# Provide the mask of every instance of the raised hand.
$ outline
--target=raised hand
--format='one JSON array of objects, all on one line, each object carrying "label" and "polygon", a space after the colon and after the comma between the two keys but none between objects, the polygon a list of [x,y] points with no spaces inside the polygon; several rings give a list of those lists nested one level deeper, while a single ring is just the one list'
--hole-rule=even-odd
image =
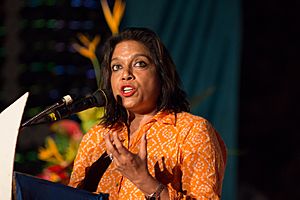
[{"label": "raised hand", "polygon": [[[115,169],[117,170],[134,184],[146,195],[152,194],[158,188],[159,182],[153,177],[150,174],[147,167],[147,142],[145,133],[142,137],[138,154],[135,154],[131,152],[126,148],[122,144],[117,135],[117,131],[112,134],[112,140],[108,134],[104,137],[106,144],[107,152],[113,159],[115,165]],[[166,187],[161,194],[161,199],[169,199],[168,191]]]},{"label": "raised hand", "polygon": [[113,138],[110,138],[108,133],[104,138],[106,143],[107,153],[113,157],[113,161],[115,165],[115,169],[119,171],[122,175],[129,179],[132,182],[137,185],[141,185],[145,178],[151,176],[148,171],[147,166],[147,146],[146,135],[144,134],[141,139],[140,149],[138,154],[135,154],[131,152],[126,148],[125,148],[121,142],[118,137],[117,132],[113,132],[112,137]]}]

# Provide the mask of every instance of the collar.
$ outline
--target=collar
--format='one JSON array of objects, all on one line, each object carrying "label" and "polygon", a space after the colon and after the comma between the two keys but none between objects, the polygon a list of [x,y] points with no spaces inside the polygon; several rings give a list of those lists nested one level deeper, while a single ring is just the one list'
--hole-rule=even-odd
[{"label": "collar", "polygon": [[176,118],[175,113],[170,113],[166,111],[160,111],[148,122],[157,121],[158,121],[162,123],[167,124],[176,125]]},{"label": "collar", "polygon": [[[152,119],[151,119],[145,124],[149,124],[149,123],[157,121],[162,123],[165,124],[176,125],[176,115],[175,113],[171,113],[166,111],[160,111],[155,115],[154,115]],[[123,124],[119,126],[119,128],[124,129],[126,129],[127,128],[125,123],[121,123]]]}]

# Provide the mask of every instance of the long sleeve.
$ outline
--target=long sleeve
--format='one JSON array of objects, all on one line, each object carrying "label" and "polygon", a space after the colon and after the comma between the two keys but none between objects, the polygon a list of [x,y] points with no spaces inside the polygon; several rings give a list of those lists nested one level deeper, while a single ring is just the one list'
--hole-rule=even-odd
[{"label": "long sleeve", "polygon": [[173,200],[176,196],[182,199],[189,197],[197,199],[211,199],[216,200],[220,199],[225,168],[226,160],[226,150],[225,146],[223,142],[220,138],[218,134],[206,120],[202,122],[194,125],[191,129],[183,143],[182,148],[181,160],[182,166],[181,165],[182,175],[182,188],[183,192],[182,194],[170,195]]}]

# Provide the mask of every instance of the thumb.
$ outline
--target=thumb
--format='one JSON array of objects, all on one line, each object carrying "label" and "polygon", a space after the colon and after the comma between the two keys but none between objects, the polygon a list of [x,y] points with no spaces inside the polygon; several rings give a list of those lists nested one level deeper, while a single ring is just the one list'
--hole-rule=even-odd
[{"label": "thumb", "polygon": [[145,132],[141,139],[139,154],[139,156],[142,160],[146,160],[147,158],[147,145],[146,134]]}]

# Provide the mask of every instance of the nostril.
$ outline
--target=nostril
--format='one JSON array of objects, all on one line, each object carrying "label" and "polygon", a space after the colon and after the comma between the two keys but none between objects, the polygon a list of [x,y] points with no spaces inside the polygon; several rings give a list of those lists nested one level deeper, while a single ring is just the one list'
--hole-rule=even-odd
[{"label": "nostril", "polygon": [[123,75],[122,80],[132,80],[133,78],[134,77],[130,74],[126,74],[128,75]]}]

